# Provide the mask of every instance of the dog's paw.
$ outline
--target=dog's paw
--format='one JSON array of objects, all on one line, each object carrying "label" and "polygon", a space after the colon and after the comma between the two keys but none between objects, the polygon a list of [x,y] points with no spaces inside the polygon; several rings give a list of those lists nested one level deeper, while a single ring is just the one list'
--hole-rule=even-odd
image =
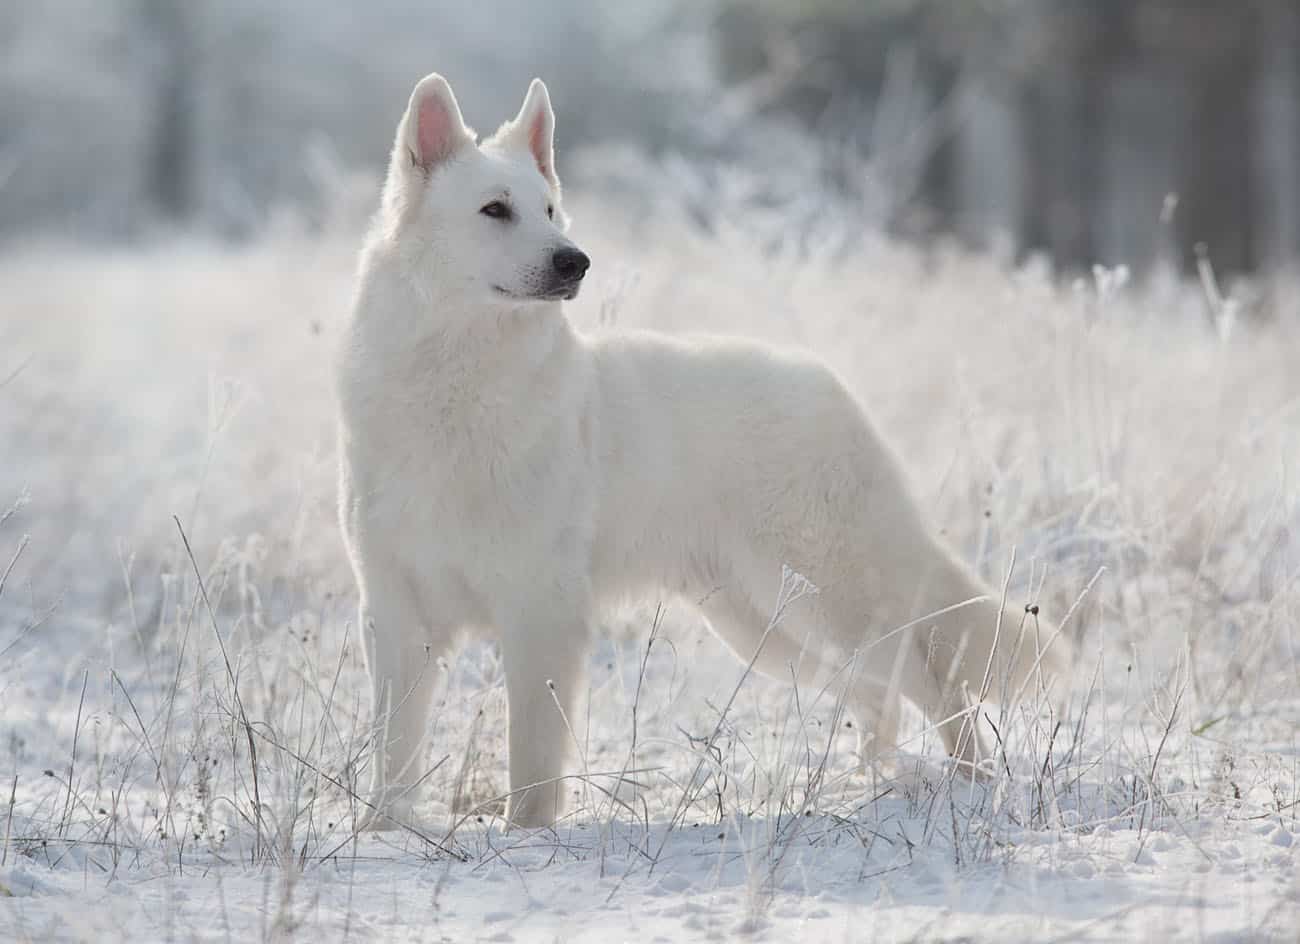
[{"label": "dog's paw", "polygon": [[563,810],[556,783],[547,783],[512,793],[507,801],[506,814],[508,828],[539,828],[552,826]]}]

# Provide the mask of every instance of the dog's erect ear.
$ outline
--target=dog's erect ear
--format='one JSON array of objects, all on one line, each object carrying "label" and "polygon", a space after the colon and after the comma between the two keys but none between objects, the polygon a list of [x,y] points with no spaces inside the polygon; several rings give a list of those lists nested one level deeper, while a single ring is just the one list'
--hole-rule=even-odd
[{"label": "dog's erect ear", "polygon": [[465,148],[474,144],[474,134],[465,124],[451,87],[442,76],[435,73],[427,76],[418,83],[412,93],[407,110],[400,124],[394,158],[407,161],[409,165],[429,172]]},{"label": "dog's erect ear", "polygon": [[538,169],[552,186],[559,187],[559,180],[555,171],[553,141],[555,120],[546,85],[538,78],[533,78],[522,106],[516,118],[501,128],[496,137],[504,145],[530,154]]}]

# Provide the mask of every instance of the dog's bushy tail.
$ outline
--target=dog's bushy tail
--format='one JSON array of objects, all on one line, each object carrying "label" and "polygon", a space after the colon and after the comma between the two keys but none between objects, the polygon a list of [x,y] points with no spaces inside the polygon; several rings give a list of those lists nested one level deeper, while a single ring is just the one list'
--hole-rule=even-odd
[{"label": "dog's bushy tail", "polygon": [[1027,605],[1009,596],[1004,602],[1000,591],[988,587],[960,564],[950,576],[949,596],[964,599],[983,597],[980,601],[945,614],[940,627],[944,645],[931,647],[932,668],[947,696],[949,706],[989,700],[1005,706],[1023,699],[1033,701],[1046,692],[1055,701],[1065,689],[1062,681],[1073,663],[1073,644],[1066,634],[1033,603]]},{"label": "dog's bushy tail", "polygon": [[970,635],[967,658],[962,661],[961,676],[971,696],[981,695],[1004,705],[1052,688],[1053,681],[1064,677],[1072,664],[1073,655],[1071,642],[1055,623],[1041,614],[1037,604],[1026,605],[1007,601],[998,620],[999,598],[994,598],[992,604],[981,608],[981,618],[973,620],[967,631]]},{"label": "dog's bushy tail", "polygon": [[1059,708],[1068,690],[1065,677],[1073,660],[1071,641],[1033,605],[1001,600],[1001,596],[958,565],[945,589],[965,600],[979,600],[947,612],[932,624],[925,657],[940,692],[934,718],[949,753],[969,763],[989,755],[988,726],[993,725],[988,703],[996,703],[1006,710],[1018,705]]}]

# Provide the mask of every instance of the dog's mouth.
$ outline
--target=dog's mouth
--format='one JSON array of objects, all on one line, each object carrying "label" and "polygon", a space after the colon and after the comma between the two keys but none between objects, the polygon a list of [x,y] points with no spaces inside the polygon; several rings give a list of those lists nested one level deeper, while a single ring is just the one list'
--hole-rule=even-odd
[{"label": "dog's mouth", "polygon": [[525,293],[516,292],[499,285],[492,286],[495,292],[508,298],[521,301],[569,301],[575,299],[578,295],[582,280],[578,280],[550,287],[542,291]]}]

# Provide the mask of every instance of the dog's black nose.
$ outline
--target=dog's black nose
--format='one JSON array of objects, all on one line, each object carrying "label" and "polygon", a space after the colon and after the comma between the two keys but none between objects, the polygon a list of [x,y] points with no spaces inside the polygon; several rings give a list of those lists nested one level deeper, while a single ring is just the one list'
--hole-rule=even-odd
[{"label": "dog's black nose", "polygon": [[567,281],[576,281],[581,279],[590,266],[590,259],[586,254],[575,248],[568,247],[557,250],[554,254],[552,260],[554,269],[558,276]]}]

